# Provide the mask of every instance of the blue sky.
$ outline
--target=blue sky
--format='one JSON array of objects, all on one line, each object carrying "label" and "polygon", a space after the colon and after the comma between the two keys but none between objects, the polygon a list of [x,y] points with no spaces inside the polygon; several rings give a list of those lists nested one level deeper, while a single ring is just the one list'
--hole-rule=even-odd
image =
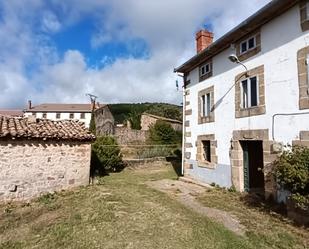
[{"label": "blue sky", "polygon": [[0,86],[2,90],[0,94],[0,107],[23,107],[29,98],[36,104],[44,102],[70,102],[83,103],[88,101],[84,93],[93,93],[99,96],[99,101],[104,103],[127,102],[167,102],[179,104],[181,100],[181,93],[176,91],[175,84],[176,76],[172,69],[194,55],[195,51],[194,33],[205,26],[215,32],[215,38],[219,37],[270,1],[268,0],[236,0],[232,1],[224,0],[217,1],[207,0],[160,0],[156,1],[134,0],[16,0],[0,0]]}]

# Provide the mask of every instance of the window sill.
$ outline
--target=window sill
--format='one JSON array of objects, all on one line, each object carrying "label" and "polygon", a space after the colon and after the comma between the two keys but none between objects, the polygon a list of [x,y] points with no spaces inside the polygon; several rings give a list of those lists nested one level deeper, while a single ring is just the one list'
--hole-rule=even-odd
[{"label": "window sill", "polygon": [[204,161],[198,161],[198,167],[203,168],[211,169],[215,169],[216,168],[216,164],[212,162]]},{"label": "window sill", "polygon": [[266,109],[265,105],[261,105],[259,106],[253,107],[242,109],[244,108],[236,110],[235,115],[236,118],[241,118],[255,116],[262,115],[266,113]]},{"label": "window sill", "polygon": [[211,123],[215,121],[214,119],[214,115],[210,115],[210,116],[203,117],[199,116],[198,120],[198,124],[200,124]]}]

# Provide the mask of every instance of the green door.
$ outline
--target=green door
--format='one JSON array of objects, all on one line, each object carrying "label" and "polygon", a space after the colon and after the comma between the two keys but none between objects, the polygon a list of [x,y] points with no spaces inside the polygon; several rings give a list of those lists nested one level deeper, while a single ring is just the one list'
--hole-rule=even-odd
[{"label": "green door", "polygon": [[243,155],[243,161],[244,177],[244,190],[248,192],[249,190],[249,150],[247,141],[242,143]]}]

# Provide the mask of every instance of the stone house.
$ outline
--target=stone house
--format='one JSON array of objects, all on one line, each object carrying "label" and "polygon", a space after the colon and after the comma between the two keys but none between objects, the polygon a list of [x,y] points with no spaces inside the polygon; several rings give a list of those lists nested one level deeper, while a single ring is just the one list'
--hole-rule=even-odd
[{"label": "stone house", "polygon": [[178,131],[182,131],[182,122],[178,120],[166,118],[164,117],[153,115],[154,114],[143,113],[141,116],[141,130],[145,131],[149,130],[150,126],[154,125],[158,120],[162,120],[168,123],[172,126],[174,130]]},{"label": "stone house", "polygon": [[40,118],[54,120],[77,120],[84,123],[86,127],[89,127],[90,122],[91,118],[92,110],[97,110],[95,109],[106,107],[106,105],[93,102],[89,104],[73,104],[51,103],[46,103],[33,106],[31,101],[28,101],[28,105],[24,112],[24,117],[35,116],[36,118]]},{"label": "stone house", "polygon": [[222,186],[229,187],[234,186],[239,191],[262,191],[268,197],[276,195],[276,184],[270,174],[272,163],[285,144],[300,144],[309,146],[309,42],[309,1],[291,0],[273,0],[268,4],[222,37],[213,42],[213,33],[206,30],[199,31],[196,35],[197,54],[174,70],[184,75],[184,90],[185,118],[184,122],[185,138],[183,156],[183,171],[185,175],[207,183],[214,182]]},{"label": "stone house", "polygon": [[115,121],[113,116],[108,106],[109,105],[105,105],[95,109],[94,113],[94,117],[96,126],[96,135],[99,136],[106,135],[110,135],[114,134],[115,125]]},{"label": "stone house", "polygon": [[75,121],[68,120],[64,121],[54,121],[43,119],[37,119],[33,117],[24,118],[0,116],[0,201],[14,201],[27,200],[37,196],[42,193],[51,192],[83,185],[87,185],[89,182],[91,149],[91,143],[95,138],[85,127],[82,123]]}]

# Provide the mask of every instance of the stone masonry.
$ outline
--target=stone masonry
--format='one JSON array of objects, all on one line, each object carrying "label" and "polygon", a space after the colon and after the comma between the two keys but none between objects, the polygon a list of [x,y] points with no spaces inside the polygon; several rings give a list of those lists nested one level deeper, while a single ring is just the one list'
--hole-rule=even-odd
[{"label": "stone masonry", "polygon": [[88,184],[89,183],[90,161],[91,151],[90,146],[90,142],[50,140],[49,141],[37,140],[8,140],[0,140],[0,201],[24,201],[40,195],[42,193],[46,193]]}]

